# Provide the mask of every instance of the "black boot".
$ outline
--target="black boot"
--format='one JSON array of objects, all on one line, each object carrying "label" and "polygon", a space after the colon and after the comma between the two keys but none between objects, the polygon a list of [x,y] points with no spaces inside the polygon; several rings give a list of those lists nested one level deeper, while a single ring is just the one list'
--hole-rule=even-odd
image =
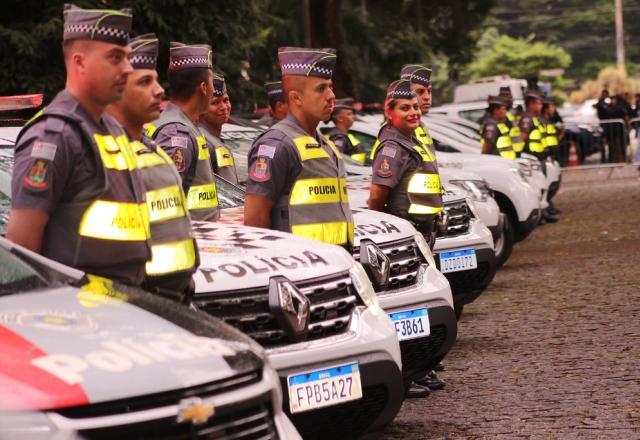
[{"label": "black boot", "polygon": [[430,396],[430,391],[428,387],[420,385],[415,382],[411,382],[409,389],[407,393],[407,398],[422,398]]},{"label": "black boot", "polygon": [[427,387],[431,390],[439,390],[445,388],[445,383],[439,379],[434,371],[431,371],[422,378],[415,381],[416,384],[421,385]]}]

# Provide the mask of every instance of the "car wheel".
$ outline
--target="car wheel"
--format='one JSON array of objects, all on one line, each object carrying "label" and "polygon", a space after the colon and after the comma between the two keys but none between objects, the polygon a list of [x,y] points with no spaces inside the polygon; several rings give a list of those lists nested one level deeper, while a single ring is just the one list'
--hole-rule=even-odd
[{"label": "car wheel", "polygon": [[497,267],[500,268],[509,258],[512,252],[515,241],[515,232],[508,216],[504,215],[504,224],[502,232],[495,243],[495,250]]}]

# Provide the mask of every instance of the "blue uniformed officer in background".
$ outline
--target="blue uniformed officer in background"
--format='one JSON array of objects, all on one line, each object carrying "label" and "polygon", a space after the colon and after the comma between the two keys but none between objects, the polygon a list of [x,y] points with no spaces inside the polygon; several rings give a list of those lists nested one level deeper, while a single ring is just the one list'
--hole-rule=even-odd
[{"label": "blue uniformed officer in background", "polygon": [[331,118],[335,125],[326,135],[331,140],[341,153],[350,157],[359,164],[364,165],[366,157],[364,150],[358,138],[349,131],[355,121],[354,99],[350,98],[345,98],[341,99],[336,99],[334,109]]},{"label": "blue uniformed officer in background", "polygon": [[209,105],[207,112],[201,115],[198,127],[204,136],[210,149],[215,174],[234,184],[238,184],[238,177],[234,158],[230,150],[224,143],[221,138],[222,126],[229,121],[232,105],[227,90],[225,78],[215,73],[213,81],[214,90],[212,99]]},{"label": "blue uniformed officer in background", "polygon": [[348,202],[346,187],[346,174],[341,154],[333,144],[317,132],[318,122],[328,120],[333,110],[335,96],[332,90],[332,76],[336,60],[335,49],[318,49],[283,47],[278,50],[285,98],[289,106],[289,114],[255,141],[249,155],[249,167],[245,214],[245,225],[281,230],[301,236],[351,248],[354,236],[353,218]]},{"label": "blue uniformed officer in background", "polygon": [[482,154],[487,154],[498,155],[507,159],[516,159],[516,154],[512,146],[512,139],[506,117],[507,111],[507,103],[502,97],[490,95],[487,100],[487,114],[480,129],[482,149]]},{"label": "blue uniformed officer in background", "polygon": [[117,122],[104,112],[106,106],[121,98],[132,70],[128,57],[130,50],[127,46],[133,17],[128,10],[88,10],[65,4],[64,13],[63,54],[67,73],[66,86],[40,114],[27,124],[17,138],[12,179],[12,205],[7,232],[9,239],[54,260],[87,272],[138,286],[145,276],[145,264],[151,257],[142,180],[125,133]]},{"label": "blue uniformed officer in background", "polygon": [[212,51],[208,44],[187,45],[173,41],[170,45],[170,58],[168,75],[170,91],[170,102],[157,120],[146,126],[147,133],[173,160],[183,180],[183,188],[187,196],[189,210],[193,220],[214,220],[219,217],[218,200],[214,171],[211,161],[212,152],[203,135],[197,127],[200,116],[206,113],[214,92],[213,82]]},{"label": "blue uniformed officer in background", "polygon": [[121,123],[127,134],[145,187],[147,211],[149,217],[152,257],[145,265],[146,276],[142,286],[147,290],[158,292],[170,297],[180,300],[193,291],[193,283],[192,276],[197,269],[199,258],[180,176],[175,167],[172,159],[148,137],[143,136],[143,126],[151,121],[158,119],[161,111],[160,105],[165,92],[159,83],[156,69],[159,42],[154,34],[145,34],[131,40],[129,44],[131,51],[129,58],[134,71],[129,75],[124,93],[120,100],[108,106],[107,111]]}]

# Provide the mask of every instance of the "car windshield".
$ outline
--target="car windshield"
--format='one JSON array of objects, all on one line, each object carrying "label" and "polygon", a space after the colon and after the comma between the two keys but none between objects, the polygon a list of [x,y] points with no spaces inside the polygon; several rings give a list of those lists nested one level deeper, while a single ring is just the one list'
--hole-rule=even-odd
[{"label": "car windshield", "polygon": [[32,290],[39,288],[46,287],[48,284],[42,276],[34,269],[8,250],[0,247],[0,295],[4,295]]}]

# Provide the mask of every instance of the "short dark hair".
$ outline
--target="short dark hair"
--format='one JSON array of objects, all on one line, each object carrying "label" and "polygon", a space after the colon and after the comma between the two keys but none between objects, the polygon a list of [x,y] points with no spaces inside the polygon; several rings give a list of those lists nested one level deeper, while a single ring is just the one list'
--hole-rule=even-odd
[{"label": "short dark hair", "polygon": [[508,107],[504,104],[492,103],[490,105],[489,103],[486,111],[490,114],[501,107]]},{"label": "short dark hair", "polygon": [[171,98],[181,100],[187,100],[193,95],[198,85],[203,82],[207,83],[211,69],[207,68],[192,68],[194,69],[176,70],[170,70],[168,73],[168,78]]},{"label": "short dark hair", "polygon": [[269,97],[269,106],[271,110],[275,112],[277,103],[280,102],[285,103],[285,100],[283,95],[276,95],[272,97]]}]

